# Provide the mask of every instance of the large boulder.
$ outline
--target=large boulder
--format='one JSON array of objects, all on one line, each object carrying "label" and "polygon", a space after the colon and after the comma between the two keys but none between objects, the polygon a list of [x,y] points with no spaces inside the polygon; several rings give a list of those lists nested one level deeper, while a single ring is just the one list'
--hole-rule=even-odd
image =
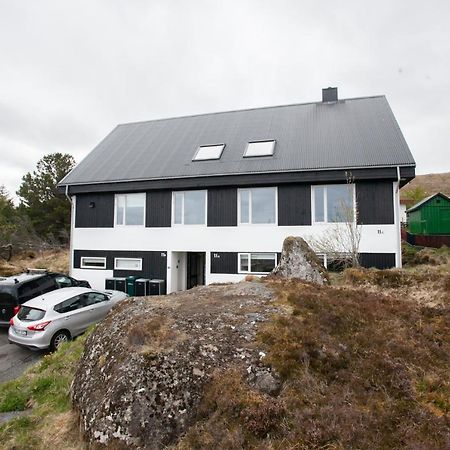
[{"label": "large boulder", "polygon": [[327,272],[314,252],[303,238],[299,237],[289,236],[284,241],[280,260],[277,266],[272,271],[271,276],[287,278],[293,278],[315,283],[321,285],[328,283],[328,277]]},{"label": "large boulder", "polygon": [[142,297],[129,299],[119,304],[88,338],[71,389],[73,407],[80,417],[80,426],[88,445],[96,447],[159,449],[171,444],[196,420],[198,408],[203,397],[205,387],[218,371],[235,369],[242,373],[249,389],[269,398],[277,394],[280,388],[279,378],[264,362],[265,356],[255,338],[259,325],[279,310],[273,301],[275,297],[273,290],[264,283],[244,282],[235,284],[200,287],[162,297]]}]

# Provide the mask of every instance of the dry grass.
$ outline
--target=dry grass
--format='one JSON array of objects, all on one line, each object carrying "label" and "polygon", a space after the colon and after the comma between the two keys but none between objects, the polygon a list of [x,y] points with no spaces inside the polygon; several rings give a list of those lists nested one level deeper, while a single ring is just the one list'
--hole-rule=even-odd
[{"label": "dry grass", "polygon": [[128,343],[139,350],[138,351],[148,357],[159,355],[162,353],[166,353],[173,349],[176,344],[185,339],[185,336],[174,327],[174,321],[164,316],[158,316],[147,319],[145,322],[140,321],[131,328],[128,334]]},{"label": "dry grass", "polygon": [[198,413],[199,422],[189,430],[185,437],[178,444],[177,449],[221,449],[228,448],[237,449],[257,445],[258,441],[268,435],[277,433],[285,414],[282,403],[276,399],[248,388],[241,374],[237,369],[232,368],[222,372],[216,372],[206,389],[203,401]]},{"label": "dry grass", "polygon": [[[343,449],[350,448],[393,449],[446,449],[450,441],[450,319],[448,309],[423,307],[393,295],[386,295],[384,287],[375,292],[358,289],[319,287],[298,282],[270,282],[278,292],[280,304],[284,306],[285,313],[276,317],[260,331],[259,341],[267,355],[267,362],[278,371],[284,382],[283,389],[277,398],[268,398],[253,392],[242,378],[231,372],[215,379],[207,392],[201,419],[178,444],[179,448]],[[248,426],[244,417],[251,417],[260,422],[260,428]],[[393,283],[399,283],[397,274],[393,274]],[[392,280],[384,274],[382,283]]]},{"label": "dry grass", "polygon": [[10,276],[24,271],[28,268],[41,268],[56,272],[68,273],[69,269],[69,250],[66,249],[54,251],[29,252],[14,256],[10,262],[6,262],[0,259],[0,276]]},{"label": "dry grass", "polygon": [[36,449],[39,450],[57,449],[64,450],[81,450],[85,449],[85,445],[80,438],[80,434],[78,424],[78,419],[75,413],[70,411],[59,414],[51,415],[47,417],[42,427],[36,435],[39,445]]}]

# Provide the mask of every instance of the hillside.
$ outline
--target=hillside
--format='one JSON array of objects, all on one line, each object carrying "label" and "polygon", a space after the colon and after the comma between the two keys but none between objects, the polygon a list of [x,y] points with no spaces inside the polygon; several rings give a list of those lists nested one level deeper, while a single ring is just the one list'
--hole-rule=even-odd
[{"label": "hillside", "polygon": [[[0,448],[20,448],[74,450],[86,448],[128,448],[188,450],[195,449],[336,449],[353,448],[388,449],[447,449],[450,438],[450,267],[447,252],[426,250],[409,256],[412,264],[428,263],[400,270],[351,269],[332,277],[332,286],[320,286],[293,280],[249,277],[246,282],[205,286],[165,296],[131,298],[117,307],[93,331],[44,359],[19,379],[0,385],[0,412],[24,410],[26,414],[0,426]],[[72,402],[68,396],[72,385]]]},{"label": "hillside", "polygon": [[450,171],[445,173],[434,173],[421,175],[417,175],[416,178],[409,183],[401,189],[401,197],[404,198],[404,194],[408,191],[413,190],[417,188],[421,188],[425,190],[428,194],[432,194],[437,192],[441,192],[447,195],[450,195]]},{"label": "hillside", "polygon": [[10,276],[25,271],[29,268],[44,268],[56,272],[68,273],[69,269],[69,253],[68,249],[62,249],[60,250],[47,250],[39,252],[32,251],[26,252],[20,254],[14,255],[9,263],[0,257],[0,276]]}]

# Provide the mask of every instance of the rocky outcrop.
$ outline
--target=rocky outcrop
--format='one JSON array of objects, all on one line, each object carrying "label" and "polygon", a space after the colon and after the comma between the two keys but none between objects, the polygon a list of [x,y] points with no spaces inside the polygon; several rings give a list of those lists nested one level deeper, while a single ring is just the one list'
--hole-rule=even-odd
[{"label": "rocky outcrop", "polygon": [[281,257],[279,263],[272,272],[271,276],[287,278],[293,278],[315,283],[322,285],[328,283],[328,276],[326,271],[318,259],[316,255],[303,238],[299,237],[289,236],[284,240]]},{"label": "rocky outcrop", "polygon": [[244,374],[249,388],[268,396],[277,394],[280,389],[279,377],[264,363],[265,355],[258,346],[255,336],[260,324],[268,319],[277,309],[273,302],[275,295],[266,284],[254,282],[202,287],[162,297],[143,297],[126,300],[117,306],[89,337],[71,388],[72,403],[80,418],[80,425],[88,443],[111,448],[134,448],[157,449],[172,444],[196,420],[197,408],[201,401],[205,386],[217,370],[236,368]]}]

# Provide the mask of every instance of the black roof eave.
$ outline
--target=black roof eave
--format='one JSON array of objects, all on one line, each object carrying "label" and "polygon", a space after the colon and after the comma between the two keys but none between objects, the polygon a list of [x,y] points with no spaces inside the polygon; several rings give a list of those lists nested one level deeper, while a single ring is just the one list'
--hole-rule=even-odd
[{"label": "black roof eave", "polygon": [[400,183],[402,187],[415,177],[415,165],[405,165],[403,166],[395,166],[352,168],[305,170],[297,171],[230,174],[152,179],[125,180],[63,184],[58,185],[59,192],[71,195],[79,193],[96,192],[128,192],[140,190],[176,189],[190,189],[223,186],[237,186],[294,183],[309,183],[313,184],[335,182],[345,182],[351,176],[355,181],[383,179],[394,180],[398,179],[397,167],[400,171]]}]

